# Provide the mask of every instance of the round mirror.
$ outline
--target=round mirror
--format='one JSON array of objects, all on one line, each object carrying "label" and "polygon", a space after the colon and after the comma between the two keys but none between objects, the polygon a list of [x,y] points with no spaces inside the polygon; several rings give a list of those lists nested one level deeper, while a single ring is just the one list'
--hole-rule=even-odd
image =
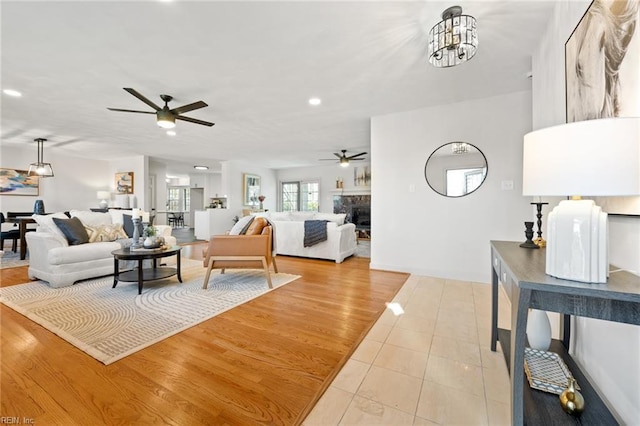
[{"label": "round mirror", "polygon": [[425,178],[430,187],[439,194],[449,197],[459,197],[467,195],[479,188],[486,178],[488,165],[484,154],[474,145],[464,142],[453,142],[442,145],[429,156],[425,165]]}]

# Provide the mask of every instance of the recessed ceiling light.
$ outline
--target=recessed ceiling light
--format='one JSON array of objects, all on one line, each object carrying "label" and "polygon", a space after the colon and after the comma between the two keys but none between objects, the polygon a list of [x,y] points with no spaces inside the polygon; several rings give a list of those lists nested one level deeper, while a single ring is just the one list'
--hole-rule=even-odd
[{"label": "recessed ceiling light", "polygon": [[312,97],[314,98],[310,98],[308,102],[309,102],[310,105],[316,106],[321,104],[321,99],[316,97]]},{"label": "recessed ceiling light", "polygon": [[21,93],[15,90],[9,89],[4,89],[3,92],[4,93],[10,96],[15,97],[21,97],[22,95]]},{"label": "recessed ceiling light", "polygon": [[196,165],[195,164],[194,169],[201,170],[208,170],[209,168],[208,166]]},{"label": "recessed ceiling light", "polygon": [[176,132],[172,130],[169,130],[165,133],[170,136],[175,136],[176,134]]}]

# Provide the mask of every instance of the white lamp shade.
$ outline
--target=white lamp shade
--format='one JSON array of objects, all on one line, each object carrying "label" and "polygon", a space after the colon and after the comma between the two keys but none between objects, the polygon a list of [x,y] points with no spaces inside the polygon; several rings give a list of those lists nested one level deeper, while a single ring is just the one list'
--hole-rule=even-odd
[{"label": "white lamp shade", "polygon": [[531,132],[524,136],[523,167],[523,195],[532,196],[631,196],[640,194],[640,118],[612,118],[592,120],[564,124]]},{"label": "white lamp shade", "polygon": [[106,191],[97,191],[97,199],[102,200],[106,200],[110,199],[110,192]]}]

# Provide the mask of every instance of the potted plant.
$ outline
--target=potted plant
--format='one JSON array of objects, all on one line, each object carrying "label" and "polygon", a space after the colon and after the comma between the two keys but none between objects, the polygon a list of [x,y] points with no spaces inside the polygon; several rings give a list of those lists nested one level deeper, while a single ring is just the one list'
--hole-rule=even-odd
[{"label": "potted plant", "polygon": [[143,247],[148,248],[153,248],[158,246],[158,242],[156,236],[157,232],[156,228],[152,226],[147,226],[143,231],[143,235],[145,238],[143,242]]}]

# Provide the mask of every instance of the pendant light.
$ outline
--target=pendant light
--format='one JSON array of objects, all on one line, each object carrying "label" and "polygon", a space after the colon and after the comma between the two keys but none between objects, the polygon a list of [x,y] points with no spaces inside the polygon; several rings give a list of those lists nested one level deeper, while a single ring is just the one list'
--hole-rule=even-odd
[{"label": "pendant light", "polygon": [[43,162],[43,143],[48,139],[40,138],[33,139],[37,144],[38,153],[37,162],[30,164],[28,172],[28,176],[34,176],[43,178],[48,177],[53,177],[54,175],[51,164]]}]

